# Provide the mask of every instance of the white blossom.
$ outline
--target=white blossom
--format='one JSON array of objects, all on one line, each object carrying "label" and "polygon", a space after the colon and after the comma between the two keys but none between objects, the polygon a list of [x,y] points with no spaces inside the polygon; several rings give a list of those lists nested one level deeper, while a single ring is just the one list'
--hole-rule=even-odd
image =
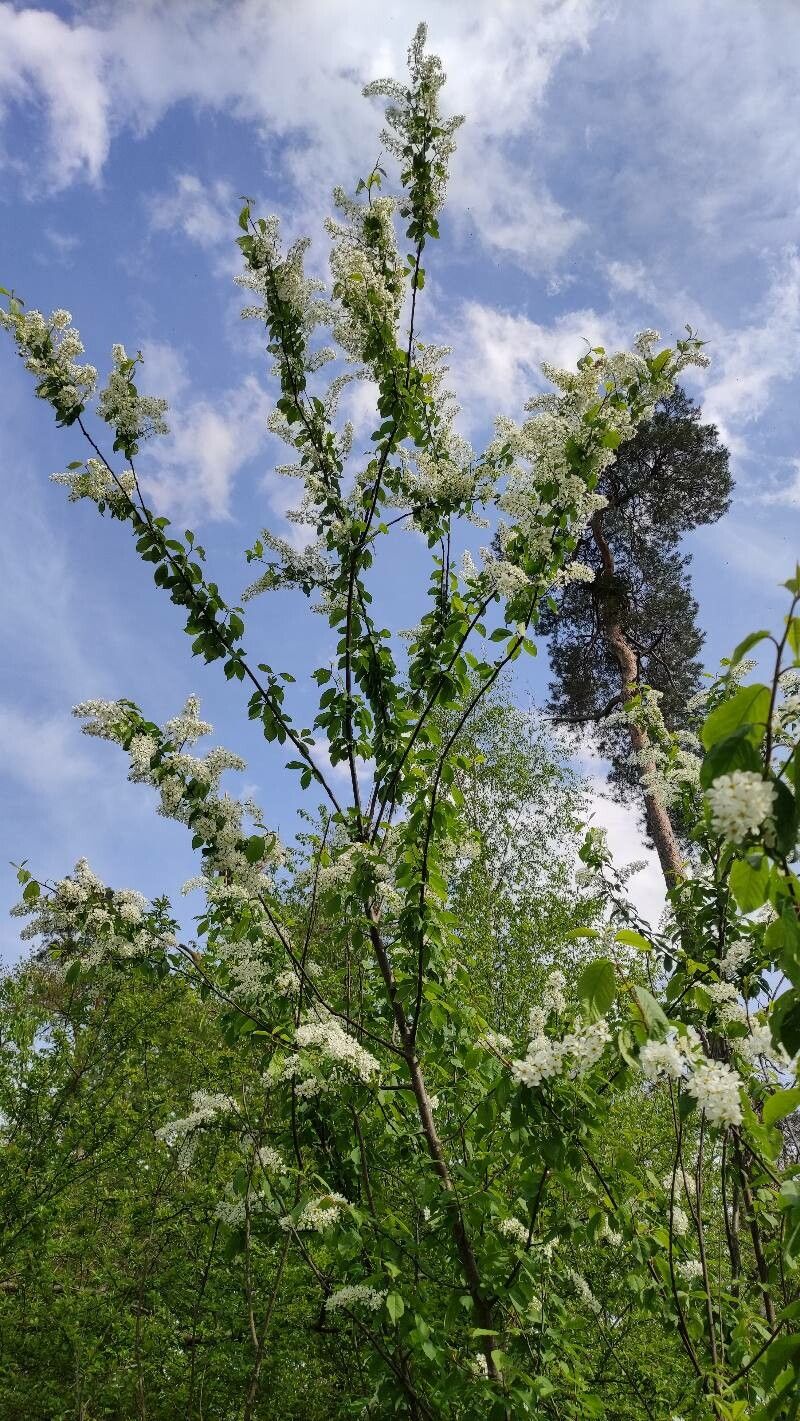
[{"label": "white blossom", "polygon": [[735,979],[739,974],[743,965],[752,951],[753,945],[750,940],[742,939],[730,944],[720,963],[720,970],[725,978],[730,981]]},{"label": "white blossom", "polygon": [[338,1222],[344,1210],[349,1209],[349,1201],[340,1194],[331,1192],[307,1202],[296,1219],[286,1216],[280,1220],[281,1227],[286,1231],[294,1230],[323,1232]]},{"label": "white blossom", "polygon": [[733,843],[740,843],[749,835],[757,832],[773,812],[775,795],[774,786],[756,771],[736,770],[729,774],[719,776],[705,793],[711,810],[713,827],[718,834]]},{"label": "white blossom", "polygon": [[687,1082],[686,1091],[696,1099],[701,1110],[705,1111],[707,1118],[712,1124],[727,1125],[740,1125],[742,1120],[740,1093],[742,1082],[737,1072],[724,1062],[709,1060],[696,1066]]},{"label": "white blossom", "polygon": [[546,978],[542,995],[543,1008],[549,1013],[559,1014],[564,1011],[566,1004],[565,990],[566,984],[566,978],[563,971],[556,968],[551,971]]},{"label": "white blossom", "polygon": [[684,1075],[686,1067],[685,1057],[674,1041],[659,1042],[650,1040],[643,1045],[639,1054],[639,1063],[646,1079],[654,1081],[662,1077],[679,1079]]},{"label": "white blossom", "polygon": [[700,1260],[688,1259],[677,1264],[676,1271],[681,1278],[687,1282],[703,1278],[703,1268]]},{"label": "white blossom", "polygon": [[512,1216],[502,1220],[498,1224],[498,1232],[504,1237],[515,1243],[525,1246],[528,1242],[529,1228],[517,1218]]},{"label": "white blossom", "polygon": [[235,1103],[229,1096],[219,1093],[213,1094],[203,1091],[195,1091],[192,1096],[192,1111],[187,1117],[170,1121],[155,1132],[157,1138],[178,1149],[178,1168],[184,1173],[188,1171],[197,1148],[199,1131],[205,1126],[214,1122],[222,1115],[228,1114],[236,1108]]},{"label": "white blossom", "polygon": [[382,1305],[386,1295],[385,1291],[379,1290],[365,1284],[352,1284],[344,1286],[333,1293],[326,1299],[325,1308],[328,1313],[340,1308],[364,1307],[372,1311],[378,1311]]},{"label": "white blossom", "polygon": [[296,1028],[295,1039],[297,1047],[303,1051],[317,1051],[327,1062],[333,1062],[335,1066],[345,1067],[347,1072],[363,1082],[370,1082],[380,1073],[380,1065],[376,1058],[355,1039],[346,1032],[339,1021],[333,1015],[307,1021]]},{"label": "white blossom", "polygon": [[98,412],[105,421],[113,426],[123,447],[135,449],[139,443],[153,436],[167,434],[169,429],[164,417],[168,407],[165,400],[152,396],[139,394],[132,380],[132,371],[123,367],[129,364],[124,348],[120,345],[114,345],[113,352],[114,367],[108,378],[107,384],[98,396]]}]

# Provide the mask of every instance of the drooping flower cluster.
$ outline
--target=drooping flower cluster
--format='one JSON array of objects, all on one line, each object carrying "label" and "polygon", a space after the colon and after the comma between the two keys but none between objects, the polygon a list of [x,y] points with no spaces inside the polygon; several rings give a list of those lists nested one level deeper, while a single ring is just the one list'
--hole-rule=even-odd
[{"label": "drooping flower cluster", "polygon": [[77,468],[51,474],[51,481],[69,489],[69,502],[75,502],[86,497],[98,505],[105,504],[113,508],[121,508],[135,490],[135,476],[131,470],[125,470],[117,475],[113,474],[108,465],[96,458],[90,458]]},{"label": "drooping flower cluster", "polygon": [[512,1075],[517,1082],[534,1088],[544,1080],[563,1074],[572,1080],[585,1074],[599,1061],[607,1044],[611,1039],[611,1031],[605,1018],[587,1023],[578,1018],[573,1029],[562,1038],[551,1038],[546,1035],[543,1025],[535,1022],[532,1015],[532,1026],[534,1030],[524,1058],[512,1062]]},{"label": "drooping flower cluster", "polygon": [[154,396],[140,395],[132,379],[133,372],[141,356],[133,360],[129,359],[123,346],[117,343],[112,350],[114,367],[98,397],[98,413],[116,432],[115,447],[123,450],[127,458],[135,455],[141,442],[154,436],[167,434],[169,430],[164,417],[168,407],[165,400]]},{"label": "drooping flower cluster", "polygon": [[199,699],[189,696],[182,712],[166,722],[162,729],[144,722],[135,706],[126,701],[89,700],[75,707],[74,714],[85,721],[83,732],[127,747],[130,780],[154,786],[159,795],[158,813],[187,825],[203,846],[202,873],[184,885],[184,892],[200,886],[211,907],[234,914],[246,903],[252,919],[261,923],[262,930],[257,940],[234,935],[221,946],[236,997],[252,999],[260,997],[276,976],[274,936],[263,902],[263,895],[272,888],[272,872],[283,860],[283,849],[276,835],[261,835],[256,855],[251,852],[252,839],[244,824],[248,818],[261,825],[260,808],[248,800],[238,800],[219,789],[220,776],[227,770],[243,770],[245,761],[219,746],[202,756],[193,755],[186,749],[213,729],[199,717]]},{"label": "drooping flower cluster", "polygon": [[333,574],[333,565],[327,556],[324,542],[316,540],[300,549],[264,528],[259,536],[254,556],[261,560],[266,549],[276,553],[276,560],[269,563],[260,577],[246,588],[242,594],[242,601],[251,600],[265,591],[280,587],[300,587],[308,596],[315,590],[324,589]]},{"label": "drooping flower cluster", "polygon": [[340,347],[355,361],[362,362],[379,374],[388,339],[395,344],[409,268],[402,261],[397,247],[394,225],[395,201],[388,197],[373,198],[368,204],[351,200],[340,187],[332,195],[343,220],[326,219],[326,230],[333,239],[330,255],[334,302],[333,334]]},{"label": "drooping flower cluster", "polygon": [[30,919],[19,935],[24,940],[40,939],[45,946],[55,950],[66,966],[76,958],[87,968],[95,966],[108,957],[131,959],[162,951],[174,944],[175,939],[170,927],[143,895],[133,890],[115,890],[108,888],[92,870],[85,859],[79,859],[72,874],[57,882],[52,889],[28,901],[24,898],[11,911],[13,915]]},{"label": "drooping flower cluster", "polygon": [[719,776],[708,789],[706,796],[711,810],[713,827],[719,835],[732,843],[741,843],[748,835],[757,833],[765,822],[773,814],[775,795],[774,786],[758,772],[745,770],[736,770],[728,774]]},{"label": "drooping flower cluster", "polygon": [[710,1123],[721,1125],[740,1125],[742,1120],[742,1113],[740,1096],[742,1081],[736,1071],[724,1062],[714,1061],[705,1061],[694,1067],[686,1086],[687,1092],[697,1100],[698,1105],[705,1113]]},{"label": "drooping flower cluster", "polygon": [[230,1097],[219,1093],[214,1094],[203,1091],[195,1091],[192,1096],[192,1111],[187,1117],[170,1121],[156,1131],[156,1137],[172,1147],[176,1147],[178,1152],[178,1168],[185,1174],[190,1167],[199,1143],[199,1133],[204,1127],[236,1109],[235,1103]]},{"label": "drooping flower cluster", "polygon": [[752,953],[753,943],[745,938],[734,942],[729,945],[725,954],[720,962],[720,971],[727,980],[732,981],[738,977],[744,964]]},{"label": "drooping flower cluster", "polygon": [[650,416],[659,398],[669,393],[679,370],[687,363],[707,363],[696,340],[683,341],[667,365],[655,367],[652,348],[658,333],[646,330],[635,339],[633,352],[607,356],[599,347],[582,358],[576,372],[544,365],[543,372],[559,392],[534,396],[525,407],[533,417],[520,426],[506,417],[497,421],[495,438],[486,456],[499,469],[507,467],[506,482],[495,503],[510,522],[499,527],[496,539],[501,544],[512,534],[514,562],[536,568],[534,580],[547,587],[563,577],[568,547],[564,540],[565,530],[580,531],[607,502],[594,488],[603,469],[614,461],[617,445],[633,436],[639,423]]},{"label": "drooping flower cluster", "polygon": [[[295,1033],[295,1043],[300,1052],[311,1053],[320,1057],[329,1083],[342,1071],[346,1079],[354,1077],[365,1083],[373,1081],[380,1071],[380,1065],[376,1058],[345,1030],[338,1019],[319,1008],[315,1008],[316,1019],[310,1019],[298,1026]],[[287,1065],[287,1072],[290,1076],[296,1072],[297,1060],[293,1057]]]},{"label": "drooping flower cluster", "polygon": [[528,1244],[529,1230],[518,1218],[512,1216],[501,1220],[498,1225],[498,1232],[504,1237],[513,1242],[524,1246]]},{"label": "drooping flower cluster", "polygon": [[[705,1058],[698,1033],[690,1026],[684,1035],[672,1034],[664,1041],[646,1041],[639,1054],[639,1064],[645,1078],[653,1082],[663,1079],[682,1081],[688,1094],[693,1095],[711,1124],[738,1125],[742,1119],[740,1092],[743,1083],[737,1072],[727,1064]],[[729,984],[718,984],[724,988]],[[730,1005],[726,996],[724,1002]]]},{"label": "drooping flower cluster", "polygon": [[340,1194],[332,1192],[309,1201],[304,1205],[297,1217],[293,1219],[289,1214],[280,1220],[280,1226],[286,1231],[313,1231],[321,1233],[338,1222],[343,1212],[350,1208],[349,1201]]},{"label": "drooping flower cluster", "polygon": [[333,1293],[326,1299],[325,1308],[327,1312],[332,1312],[340,1308],[364,1307],[371,1311],[378,1311],[382,1305],[386,1295],[385,1291],[379,1290],[365,1284],[351,1284],[344,1286]]},{"label": "drooping flower cluster", "polygon": [[702,1279],[703,1275],[703,1269],[702,1264],[699,1260],[693,1259],[686,1259],[677,1265],[676,1271],[683,1280],[688,1283]]},{"label": "drooping flower cluster", "polygon": [[61,309],[54,311],[48,319],[35,309],[24,314],[18,303],[12,299],[8,309],[0,309],[0,326],[11,332],[26,367],[37,379],[36,392],[39,397],[48,401],[54,409],[59,423],[73,423],[92,396],[97,385],[97,371],[93,365],[78,362],[78,358],[85,350],[78,332],[73,326],[70,312]]},{"label": "drooping flower cluster", "polygon": [[729,981],[706,984],[705,991],[711,998],[720,1021],[724,1024],[746,1021],[747,1017],[746,1010],[733,983]]},{"label": "drooping flower cluster", "polygon": [[[265,845],[264,858],[253,863],[247,855],[244,828],[245,816],[260,818],[260,809],[249,801],[238,801],[219,791],[219,780],[226,770],[244,770],[245,762],[237,755],[219,746],[202,757],[190,754],[185,748],[210,733],[212,726],[200,719],[198,697],[190,696],[180,714],[166,722],[162,731],[138,729],[143,723],[135,707],[125,701],[88,700],[77,705],[72,713],[84,721],[84,733],[127,746],[131,780],[155,786],[160,796],[159,813],[188,825],[206,844],[203,879],[212,892],[219,886],[222,897],[258,898],[267,865],[280,861],[281,849],[273,835]],[[201,782],[204,792],[200,808],[187,792],[190,782]]]},{"label": "drooping flower cluster", "polygon": [[602,1311],[601,1306],[584,1276],[576,1270],[569,1268],[567,1274],[576,1292],[583,1302],[593,1313],[598,1314]]},{"label": "drooping flower cluster", "polygon": [[648,1040],[643,1045],[639,1054],[639,1063],[645,1079],[655,1081],[661,1078],[680,1079],[686,1074],[687,1060],[685,1051],[681,1049],[683,1038],[677,1037],[671,1040],[663,1041]]}]

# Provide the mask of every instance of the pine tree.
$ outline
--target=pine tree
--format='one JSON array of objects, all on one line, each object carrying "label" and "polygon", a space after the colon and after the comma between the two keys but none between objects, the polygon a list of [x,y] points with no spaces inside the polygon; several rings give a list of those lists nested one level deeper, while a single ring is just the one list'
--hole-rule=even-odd
[{"label": "pine tree", "polygon": [[[554,610],[546,612],[539,626],[549,636],[552,673],[549,708],[558,721],[589,729],[597,748],[611,763],[611,781],[624,796],[639,788],[639,774],[630,754],[639,750],[637,729],[612,718],[642,683],[661,694],[660,707],[669,730],[691,728],[691,699],[701,686],[700,651],[704,641],[689,575],[690,557],[680,549],[684,533],[721,518],[729,506],[732,483],[728,454],[714,425],[702,423],[700,407],[677,386],[631,440],[619,448],[617,461],[604,471],[599,491],[609,500],[584,529],[575,557],[595,570],[594,582],[570,582],[556,594]],[[651,794],[645,794],[645,819],[668,879],[674,878],[680,857],[673,821]]]}]

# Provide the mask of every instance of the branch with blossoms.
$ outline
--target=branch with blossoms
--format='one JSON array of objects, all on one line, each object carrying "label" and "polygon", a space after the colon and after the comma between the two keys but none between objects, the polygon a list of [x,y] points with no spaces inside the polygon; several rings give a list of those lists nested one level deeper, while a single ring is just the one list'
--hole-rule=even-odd
[{"label": "branch with blossoms", "polygon": [[[768,1391],[780,1317],[795,1296],[775,1260],[800,1255],[800,1202],[780,1173],[780,1120],[799,1100],[788,1080],[800,1047],[796,691],[782,662],[788,646],[799,669],[798,582],[770,686],[734,686],[729,677],[753,642],[738,649],[702,730],[703,761],[668,736],[647,687],[624,705],[648,793],[696,794],[698,867],[671,888],[675,930],[655,935],[629,913],[599,837],[589,837],[583,857],[609,913],[599,956],[587,963],[572,987],[554,974],[514,1042],[493,1034],[468,976],[452,906],[450,867],[464,832],[460,778],[478,768],[464,733],[507,666],[535,650],[536,621],[555,587],[588,574],[572,555],[602,503],[597,481],[686,366],[707,363],[695,332],[659,350],[657,333],[645,330],[628,353],[589,349],[572,372],[544,367],[553,391],[529,400],[522,423],[498,419],[494,438],[478,456],[457,431],[441,351],[419,339],[426,254],[436,237],[458,119],[441,115],[442,64],[426,52],[423,26],[409,50],[409,82],[379,81],[366,94],[388,100],[382,148],[400,162],[400,199],[383,195],[377,165],[353,196],[335,191],[329,296],[305,271],[306,239],[283,251],[277,219],[240,212],[241,284],[254,298],[242,315],[262,325],[280,391],[269,427],[292,451],[282,473],[303,482],[293,521],[314,533],[301,549],[265,528],[245,554],[260,570],[241,601],[286,588],[304,595],[337,638],[334,664],[313,670],[319,698],[312,728],[297,728],[285,700],[293,678],[245,655],[245,611],[224,599],[191,530],[181,538],[146,503],[136,462],[143,443],[166,432],[164,401],[138,394],[135,360],[118,345],[102,390],[66,311],[47,319],[11,295],[0,319],[60,425],[80,431],[93,452],[54,478],[132,530],[139,554],[185,617],[193,652],[252,688],[247,710],[269,740],[291,745],[302,790],[318,784],[327,801],[324,818],[288,856],[255,807],[221,791],[220,777],[243,763],[221,749],[196,757],[189,748],[207,731],[195,699],[162,728],[126,700],[79,705],[86,732],[120,745],[129,756],[131,778],[158,790],[160,812],[185,824],[201,860],[200,946],[180,943],[169,904],[105,888],[85,865],[50,887],[20,869],[28,928],[79,983],[110,967],[155,975],[187,971],[222,1005],[221,1029],[259,1060],[273,1138],[263,1143],[231,1096],[202,1097],[163,1136],[188,1169],[204,1130],[238,1128],[248,1166],[218,1215],[233,1240],[243,1220],[247,1261],[256,1235],[291,1243],[321,1289],[325,1313],[347,1315],[367,1338],[376,1410],[406,1406],[409,1416],[478,1415],[505,1421],[571,1402],[593,1362],[575,1351],[571,1378],[539,1369],[546,1327],[559,1323],[559,1287],[588,1318],[605,1312],[589,1278],[557,1250],[572,1229],[591,1247],[611,1238],[657,1314],[677,1326],[698,1406],[710,1396],[722,1421]],[[676,1144],[666,1185],[646,1171],[626,1198],[612,1193],[601,1163],[603,1122],[627,1090],[669,1103]],[[395,636],[374,619],[371,582],[389,538],[406,529],[423,535],[430,553],[428,600],[401,667]],[[732,1282],[724,1319],[710,1275],[704,1211],[718,1146],[725,1153],[720,1189],[736,1188],[750,1237],[724,1213]],[[376,386],[377,423],[366,455],[353,455],[353,429],[338,418],[342,394],[360,377]],[[757,1206],[764,1177],[781,1178],[789,1241],[766,1231]],[[492,528],[491,545],[455,570],[455,541],[475,522]],[[747,1352],[747,1328],[762,1317],[776,1335],[755,1362]],[[339,796],[315,749],[323,737],[332,766],[346,765],[350,797]],[[776,965],[793,985],[774,1002],[763,1000]],[[530,1320],[545,1288],[554,1296],[552,1324]],[[114,434],[109,457],[93,417]],[[375,1179],[383,1187],[386,1219],[375,1205]],[[622,1307],[611,1289],[606,1315]]]}]

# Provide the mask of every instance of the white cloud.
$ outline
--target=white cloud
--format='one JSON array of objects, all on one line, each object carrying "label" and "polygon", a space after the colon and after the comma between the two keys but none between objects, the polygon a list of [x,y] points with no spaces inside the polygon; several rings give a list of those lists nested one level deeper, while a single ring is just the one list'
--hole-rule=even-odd
[{"label": "white cloud", "polygon": [[97,181],[110,147],[109,110],[113,101],[104,76],[104,38],[94,26],[81,23],[70,25],[46,9],[16,9],[12,4],[0,4],[0,102],[5,107],[34,100],[43,104],[46,116],[48,155],[47,181],[59,188],[81,178]]},{"label": "white cloud", "polygon": [[588,346],[602,344],[608,349],[628,348],[634,332],[621,328],[615,317],[588,309],[572,311],[545,324],[474,301],[466,301],[458,308],[454,317],[442,326],[441,336],[453,350],[451,361],[454,388],[462,405],[462,421],[468,430],[475,430],[498,412],[520,416],[524,402],[534,392],[548,386],[539,369],[543,361],[559,366],[572,367]]},{"label": "white cloud", "polygon": [[93,773],[93,763],[75,746],[79,733],[68,717],[34,715],[12,705],[0,703],[0,756],[7,776],[27,789],[49,796],[55,793],[62,793],[86,781]]},{"label": "white cloud", "polygon": [[654,927],[657,927],[666,905],[665,885],[656,853],[645,846],[636,809],[611,798],[605,792],[605,780],[593,775],[589,780],[589,804],[593,824],[606,830],[609,844],[616,866],[620,868],[630,863],[644,861],[646,866],[631,877],[628,886],[628,893],[639,914]]},{"label": "white cloud", "polygon": [[800,357],[800,253],[794,247],[786,249],[773,269],[767,290],[749,320],[738,328],[726,329],[718,323],[708,323],[703,332],[711,337],[714,362],[704,383],[703,400],[705,416],[719,425],[725,439],[739,450],[746,448],[739,436],[740,429],[761,417],[769,404],[775,383],[795,378]]},{"label": "white cloud", "polygon": [[[158,509],[184,521],[206,517],[225,520],[231,516],[231,500],[236,477],[264,442],[268,403],[267,395],[254,377],[249,376],[239,386],[222,393],[213,405],[202,396],[192,396],[180,382],[177,402],[168,414],[171,434],[148,447],[141,461],[143,487],[154,494]],[[182,369],[180,358],[176,357],[177,376],[179,383]]]},{"label": "white cloud", "polygon": [[151,196],[148,204],[151,224],[154,230],[179,231],[188,239],[207,249],[211,249],[223,243],[231,244],[237,203],[235,192],[228,182],[221,179],[206,185],[196,174],[182,173],[177,176],[171,190]]},{"label": "white cloud", "polygon": [[[93,11],[93,20],[73,24],[50,11],[0,6],[4,44],[0,49],[0,104],[44,102],[48,115],[49,184],[63,187],[82,177],[98,180],[116,130],[149,131],[175,103],[186,101],[256,124],[266,138],[280,138],[284,165],[301,192],[319,193],[374,156],[376,115],[360,96],[361,82],[388,73],[402,75],[413,22],[405,6],[378,14],[369,0],[348,0],[333,13],[327,0],[302,0],[290,7],[249,0],[210,6],[197,0],[147,1],[134,6],[106,6]],[[570,214],[546,191],[534,157],[512,165],[502,151],[507,141],[535,132],[549,80],[563,55],[585,44],[600,13],[588,0],[539,0],[525,8],[506,0],[491,7],[428,0],[431,41],[451,74],[447,104],[470,113],[470,135],[453,167],[454,206],[491,247],[527,263],[557,260],[582,229],[582,222]],[[183,205],[171,208],[165,198],[154,209],[155,221],[177,220],[197,240],[210,245],[219,215],[184,174]]]}]

